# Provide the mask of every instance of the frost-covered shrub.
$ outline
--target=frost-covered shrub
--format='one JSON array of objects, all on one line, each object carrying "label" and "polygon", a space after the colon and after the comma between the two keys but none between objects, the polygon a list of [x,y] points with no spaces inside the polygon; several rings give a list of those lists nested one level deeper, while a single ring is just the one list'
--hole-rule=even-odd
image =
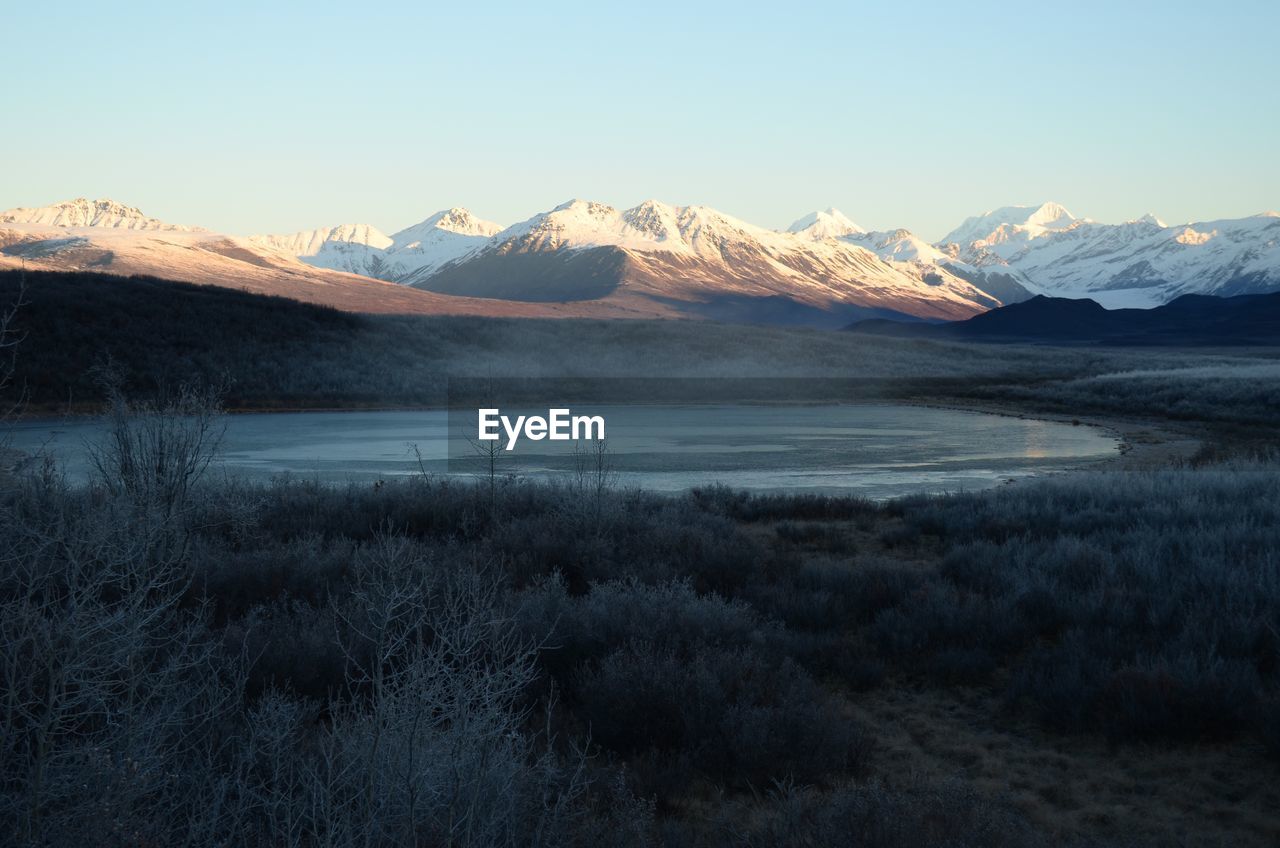
[{"label": "frost-covered shrub", "polygon": [[780,652],[785,635],[777,625],[762,619],[758,613],[742,601],[729,601],[717,595],[698,595],[687,580],[652,586],[634,580],[614,581],[593,585],[585,595],[571,596],[563,580],[556,577],[517,597],[515,617],[529,638],[540,640],[542,663],[557,674],[565,675],[589,660],[599,660],[631,642],[646,642],[681,656],[691,656],[703,647],[752,648],[764,654]]},{"label": "frost-covered shrub", "polygon": [[805,673],[787,660],[771,661],[747,650],[705,648],[690,657],[646,643],[631,643],[581,673],[574,686],[583,719],[589,723],[594,739],[609,750],[626,755],[684,755],[693,771],[733,785],[760,784],[787,777],[807,782],[856,767],[864,754],[864,740],[857,725],[840,714]]},{"label": "frost-covered shrub", "polygon": [[915,499],[899,506],[906,524],[938,526],[949,551],[925,590],[881,612],[871,629],[879,647],[889,657],[933,656],[956,647],[984,651],[1012,669],[1007,698],[1028,707],[1049,724],[1066,730],[1102,730],[1114,739],[1220,737],[1251,728],[1259,705],[1280,693],[1280,541],[1274,506],[1280,502],[1280,475],[1274,466],[1245,464],[1233,468],[1077,475],[965,497]]}]

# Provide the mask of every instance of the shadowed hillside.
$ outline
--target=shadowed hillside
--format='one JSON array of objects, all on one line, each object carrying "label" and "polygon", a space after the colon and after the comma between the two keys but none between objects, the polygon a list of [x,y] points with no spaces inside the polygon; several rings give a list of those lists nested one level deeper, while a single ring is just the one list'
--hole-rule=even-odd
[{"label": "shadowed hillside", "polygon": [[789,399],[821,401],[895,399],[1017,402],[1022,405],[1072,414],[1165,414],[1179,419],[1265,421],[1275,412],[1274,368],[1261,353],[1233,356],[1147,348],[1099,351],[1084,347],[1021,346],[1014,357],[1004,347],[876,335],[682,321],[537,320],[443,316],[358,315],[280,298],[155,279],[96,273],[27,272],[24,293],[21,272],[0,272],[0,305],[24,298],[15,326],[22,338],[14,381],[32,411],[95,410],[103,399],[94,371],[109,361],[130,390],[145,392],[176,382],[226,382],[228,406],[235,409],[413,407],[442,405],[450,377],[670,377],[780,379]]},{"label": "shadowed hillside", "polygon": [[1165,305],[1148,310],[1136,309],[1107,310],[1093,300],[1039,296],[961,321],[936,325],[924,325],[886,320],[869,320],[853,324],[848,329],[858,333],[900,337],[987,342],[1180,346],[1269,345],[1280,343],[1280,293],[1222,298],[1204,295],[1184,295]]}]

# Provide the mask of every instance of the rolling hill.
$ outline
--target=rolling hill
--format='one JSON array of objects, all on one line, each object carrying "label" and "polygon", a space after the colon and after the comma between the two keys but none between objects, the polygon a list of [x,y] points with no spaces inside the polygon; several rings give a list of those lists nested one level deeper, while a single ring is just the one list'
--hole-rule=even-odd
[{"label": "rolling hill", "polygon": [[860,321],[849,328],[853,332],[889,336],[977,342],[1069,344],[1189,346],[1280,345],[1280,293],[1226,297],[1183,295],[1168,304],[1150,309],[1106,309],[1093,300],[1037,296],[1024,302],[1012,304],[963,321],[929,325],[881,320]]}]

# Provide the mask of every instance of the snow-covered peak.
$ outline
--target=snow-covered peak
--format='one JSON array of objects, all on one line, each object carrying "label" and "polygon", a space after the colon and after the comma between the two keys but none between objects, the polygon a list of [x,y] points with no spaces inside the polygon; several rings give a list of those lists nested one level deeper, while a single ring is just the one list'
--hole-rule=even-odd
[{"label": "snow-covered peak", "polygon": [[428,218],[389,237],[374,227],[364,224],[350,224],[279,236],[258,236],[253,239],[255,243],[284,251],[314,266],[345,271],[396,281],[407,279],[415,274],[429,272],[449,262],[454,261],[479,248],[501,229],[499,225],[479,218],[460,206],[436,212]]},{"label": "snow-covered peak", "polygon": [[966,246],[978,241],[987,240],[1003,229],[1021,230],[1031,237],[1036,237],[1047,231],[1067,229],[1078,220],[1066,208],[1055,202],[1049,201],[1036,206],[1005,206],[969,218],[943,239],[944,243],[956,243]]},{"label": "snow-covered peak", "polygon": [[413,275],[413,283],[434,291],[500,296],[517,284],[530,286],[539,299],[554,295],[567,301],[590,299],[599,288],[616,285],[632,297],[658,297],[662,302],[693,301],[714,312],[719,302],[762,303],[779,297],[826,311],[835,303],[872,304],[928,317],[965,317],[999,302],[997,298],[933,260],[943,254],[905,231],[886,235],[885,259],[871,246],[855,241],[863,231],[834,209],[816,214],[810,224],[834,225],[841,238],[765,229],[704,205],[677,206],[650,199],[626,209],[580,199],[567,202],[502,231],[479,250],[432,275]]},{"label": "snow-covered peak", "polygon": [[760,227],[706,206],[677,207],[681,235],[686,244],[698,251],[712,249],[718,252],[721,245],[748,240],[766,244],[776,243],[779,238],[786,239],[787,235]]},{"label": "snow-covered peak", "polygon": [[499,233],[494,240],[504,243],[526,241],[546,248],[579,247],[617,243],[626,228],[619,211],[608,205],[574,198],[559,205],[548,212],[540,213]]},{"label": "snow-covered peak", "polygon": [[622,219],[632,229],[658,242],[681,241],[680,224],[680,209],[653,199],[645,201],[633,208],[622,212]]},{"label": "snow-covered peak", "polygon": [[829,208],[821,211],[816,211],[802,217],[792,223],[787,232],[799,235],[816,240],[835,238],[864,233],[864,229],[835,208]]},{"label": "snow-covered peak", "polygon": [[580,219],[603,220],[610,219],[618,214],[618,210],[607,204],[582,199],[574,198],[559,205],[552,210],[552,214],[563,213],[563,217],[567,219],[575,218]]},{"label": "snow-covered peak", "polygon": [[795,241],[795,237],[755,226],[706,206],[674,206],[651,199],[625,211],[593,201],[573,200],[507,229],[495,237],[495,242],[508,248],[535,249],[583,248],[609,246],[641,251],[657,250],[693,255],[719,255],[727,244],[770,242],[778,240]]},{"label": "snow-covered peak", "polygon": [[460,259],[488,244],[493,236],[502,231],[502,227],[496,223],[479,218],[463,207],[452,207],[436,213],[421,222],[398,232],[392,236],[393,245],[386,251],[386,258],[395,270],[396,278],[410,280],[433,272],[442,266]]},{"label": "snow-covered peak", "polygon": [[1080,224],[1025,242],[1017,252],[1006,254],[1004,265],[1023,276],[1037,293],[1070,297],[1092,296],[1105,306],[1151,306],[1185,293],[1237,294],[1273,290],[1280,278],[1280,218],[1257,217],[1196,222],[1166,227],[1152,215],[1122,224]]},{"label": "snow-covered peak", "polygon": [[900,228],[892,231],[853,233],[845,236],[843,240],[869,249],[885,260],[931,264],[950,262],[953,258],[908,230]]},{"label": "snow-covered peak", "polygon": [[1029,227],[1040,227],[1046,229],[1064,229],[1077,220],[1066,208],[1055,202],[1050,201],[1042,204],[1031,212],[1022,223]]},{"label": "snow-covered peak", "polygon": [[453,207],[439,212],[418,223],[395,233],[392,238],[396,250],[416,249],[427,243],[432,243],[454,236],[465,237],[470,240],[485,240],[503,230],[500,225],[477,217],[468,210],[460,207]]},{"label": "snow-covered peak", "polygon": [[397,233],[393,237],[399,242],[401,236],[413,232],[420,233],[427,229],[441,230],[462,235],[491,237],[503,229],[501,225],[479,218],[464,207],[453,207],[437,212],[423,221]]},{"label": "snow-covered peak", "polygon": [[1054,202],[1047,202],[1036,206],[1006,206],[969,218],[942,240],[941,244],[955,244],[959,246],[959,256],[967,261],[981,262],[1006,260],[1021,251],[1030,242],[1048,235],[1068,231],[1079,226],[1092,223],[1088,218],[1075,218],[1064,206]]},{"label": "snow-covered peak", "polygon": [[92,200],[82,197],[43,207],[10,209],[0,214],[0,223],[32,224],[72,228],[81,227],[93,227],[142,230],[161,230],[195,232],[198,228],[170,224],[143,214],[140,210],[109,199]]},{"label": "snow-covered peak", "polygon": [[366,224],[353,223],[302,231],[290,234],[254,236],[251,241],[284,251],[296,257],[314,257],[335,245],[353,245],[382,250],[392,245],[392,240],[376,228]]},{"label": "snow-covered peak", "polygon": [[1137,218],[1125,223],[1134,224],[1150,224],[1162,229],[1166,228],[1167,224],[1161,219],[1152,213],[1148,212]]}]

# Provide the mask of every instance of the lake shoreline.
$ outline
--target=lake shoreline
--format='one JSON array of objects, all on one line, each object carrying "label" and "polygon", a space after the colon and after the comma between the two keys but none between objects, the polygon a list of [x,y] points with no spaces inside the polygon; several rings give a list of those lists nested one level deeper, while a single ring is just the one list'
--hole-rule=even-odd
[{"label": "lake shoreline", "polygon": [[1030,410],[996,401],[953,402],[948,400],[915,399],[899,401],[905,405],[998,415],[1020,419],[1045,421],[1091,427],[1111,433],[1121,443],[1118,456],[1092,462],[1089,467],[1126,470],[1141,470],[1182,465],[1191,460],[1204,446],[1204,439],[1168,421],[1114,416],[1078,415]]}]

